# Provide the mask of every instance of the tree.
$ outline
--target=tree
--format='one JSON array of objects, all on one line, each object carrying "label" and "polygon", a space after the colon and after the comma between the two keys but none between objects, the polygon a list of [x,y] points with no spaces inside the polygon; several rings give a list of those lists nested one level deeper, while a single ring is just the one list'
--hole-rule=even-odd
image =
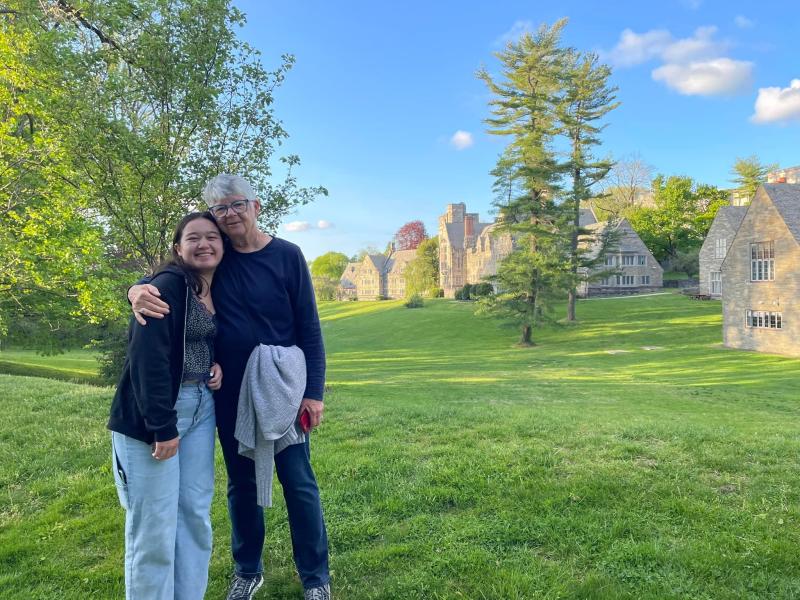
[{"label": "tree", "polygon": [[[308,202],[325,189],[299,187],[294,172],[299,159],[292,155],[281,157],[282,178],[273,179],[274,150],[288,136],[273,112],[274,93],[295,60],[285,55],[276,71],[266,72],[257,53],[235,35],[245,16],[227,0],[108,0],[102,3],[62,0],[8,0],[0,17],[3,29],[0,53],[14,60],[9,69],[0,71],[0,109],[5,114],[0,139],[2,186],[9,182],[10,204],[20,223],[27,224],[51,209],[62,222],[69,211],[71,236],[80,235],[80,243],[55,228],[43,228],[44,233],[57,235],[61,246],[85,252],[78,275],[68,275],[65,289],[85,314],[97,319],[113,318],[125,310],[123,289],[136,274],[159,263],[168,252],[174,223],[188,210],[197,206],[203,181],[223,170],[247,176],[261,193],[263,225],[273,228],[293,206]],[[30,261],[20,260],[14,277],[37,278]],[[3,249],[24,255],[21,237],[6,237]],[[42,265],[58,257],[42,245]],[[62,277],[51,288],[66,283]]]},{"label": "tree", "polygon": [[405,224],[395,233],[396,250],[412,250],[417,248],[428,236],[426,232],[424,224],[419,219]]},{"label": "tree", "polygon": [[660,175],[653,180],[654,207],[639,207],[630,212],[629,217],[631,225],[659,262],[665,264],[678,258],[679,252],[686,252],[700,247],[719,207],[727,204],[726,194],[713,186],[698,185],[689,177],[672,176],[667,178]]},{"label": "tree", "polygon": [[88,190],[76,180],[60,125],[69,102],[56,87],[63,78],[63,68],[54,52],[68,37],[62,30],[44,27],[28,9],[32,3],[8,2],[0,16],[0,142],[0,248],[4,260],[0,268],[0,334],[51,351],[81,335],[77,330],[86,328],[85,308],[92,305],[95,314],[109,316],[117,314],[112,308],[116,304],[110,297],[107,284],[113,273],[104,266],[103,228],[88,212]]},{"label": "tree", "polygon": [[350,259],[345,254],[332,251],[319,256],[311,264],[311,272],[314,277],[326,277],[337,280],[341,277]]},{"label": "tree", "polygon": [[648,192],[652,178],[652,167],[637,153],[622,158],[615,162],[609,173],[607,180],[608,184],[605,188],[601,197],[592,200],[591,206],[603,217],[618,218],[626,216],[628,210],[632,209],[640,203],[639,199]]},{"label": "tree", "polygon": [[589,268],[605,257],[601,255],[589,257],[584,250],[590,243],[579,245],[579,236],[585,237],[592,235],[589,231],[580,227],[580,206],[593,196],[592,188],[605,178],[612,166],[611,161],[594,157],[594,148],[600,144],[599,135],[604,127],[598,123],[609,112],[620,105],[615,100],[616,88],[609,85],[608,80],[612,72],[608,66],[600,64],[595,54],[570,52],[567,56],[566,67],[563,72],[565,92],[557,107],[561,128],[569,143],[570,152],[565,168],[571,181],[571,187],[562,206],[566,214],[569,243],[569,262],[573,281],[568,292],[567,321],[576,321],[577,286],[579,282],[579,268]]},{"label": "tree", "polygon": [[521,330],[521,345],[533,345],[532,332],[550,301],[568,288],[564,264],[569,251],[559,227],[559,212],[554,202],[561,170],[552,141],[558,130],[556,100],[562,89],[562,73],[565,63],[565,51],[560,45],[560,34],[567,20],[560,20],[551,27],[543,24],[535,34],[526,33],[496,54],[501,64],[501,75],[493,78],[484,67],[477,73],[493,95],[490,104],[492,116],[486,119],[489,133],[506,137],[509,141],[495,168],[495,204],[499,213],[499,231],[514,236],[517,246],[500,265],[494,281],[500,288],[500,293],[484,302],[481,310],[511,317]]},{"label": "tree", "polygon": [[347,256],[338,252],[329,252],[316,258],[311,264],[310,269],[315,293],[318,300],[335,300],[340,279],[349,261]]},{"label": "tree", "polygon": [[761,163],[757,156],[753,155],[743,158],[737,157],[732,169],[733,178],[731,181],[737,186],[735,191],[743,204],[749,204],[752,200],[759,185],[766,182],[768,173],[778,168],[776,164],[770,165],[766,165]]},{"label": "tree", "polygon": [[433,295],[432,291],[438,287],[439,275],[439,254],[438,236],[423,241],[417,248],[416,258],[409,262],[403,272],[406,286],[406,297],[410,297],[415,294]]}]

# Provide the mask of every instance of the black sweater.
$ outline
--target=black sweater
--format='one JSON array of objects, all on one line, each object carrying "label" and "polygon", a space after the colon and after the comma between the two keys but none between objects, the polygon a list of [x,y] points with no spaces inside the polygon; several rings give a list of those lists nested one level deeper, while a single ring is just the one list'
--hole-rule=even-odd
[{"label": "black sweater", "polygon": [[112,403],[108,425],[109,429],[144,442],[167,441],[178,437],[176,413],[174,407],[182,380],[184,357],[184,340],[188,295],[190,291],[183,274],[178,268],[168,268],[148,282],[158,288],[162,299],[168,303],[171,311],[164,319],[149,319],[146,327],[141,325],[132,317],[129,328],[128,350],[120,380]]}]

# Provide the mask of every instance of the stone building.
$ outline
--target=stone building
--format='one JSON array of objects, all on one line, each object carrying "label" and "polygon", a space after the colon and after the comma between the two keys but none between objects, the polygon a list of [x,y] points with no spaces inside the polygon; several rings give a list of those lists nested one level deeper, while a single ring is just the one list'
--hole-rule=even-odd
[{"label": "stone building", "polygon": [[781,184],[760,185],[739,227],[722,264],[723,342],[726,347],[760,351],[800,357],[800,263],[800,184]]},{"label": "stone building", "polygon": [[480,222],[478,213],[467,213],[465,203],[447,204],[445,215],[440,216],[438,233],[439,241],[439,258],[440,286],[444,291],[444,297],[453,298],[456,291],[468,283],[479,283],[485,276],[497,273],[498,263],[509,254],[514,246],[510,234],[495,234],[496,224]]},{"label": "stone building", "polygon": [[718,298],[722,295],[721,267],[731,243],[747,211],[747,206],[723,206],[718,211],[710,228],[699,253],[699,293]]},{"label": "stone building", "polygon": [[409,262],[416,257],[416,250],[393,251],[388,257],[382,254],[376,254],[366,255],[361,262],[349,262],[342,275],[337,292],[337,298],[341,300],[353,299],[364,300],[393,299],[400,299],[405,297],[405,286],[404,271]]},{"label": "stone building", "polygon": [[341,276],[337,292],[337,300],[352,300],[357,299],[357,286],[356,284],[360,263],[356,262],[349,262]]},{"label": "stone building", "polygon": [[777,183],[800,184],[800,166],[796,166],[783,169],[778,169],[767,174],[767,183]]},{"label": "stone building", "polygon": [[589,277],[589,271],[583,270],[585,278],[578,288],[578,295],[582,297],[639,293],[657,290],[663,287],[663,269],[644,243],[625,218],[615,222],[604,221],[598,223],[593,216],[581,214],[581,225],[588,233],[584,242],[588,249],[587,257],[597,256],[602,244],[602,238],[608,227],[612,227],[615,238],[614,248],[606,253],[604,264],[594,269],[594,274],[613,271],[603,278]]}]

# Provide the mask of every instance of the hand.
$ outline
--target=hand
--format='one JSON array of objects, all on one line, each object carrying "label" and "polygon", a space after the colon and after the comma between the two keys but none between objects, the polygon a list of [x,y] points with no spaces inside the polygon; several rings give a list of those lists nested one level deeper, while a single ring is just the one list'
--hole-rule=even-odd
[{"label": "hand", "polygon": [[131,303],[131,307],[137,322],[141,325],[146,325],[146,321],[144,317],[151,317],[160,319],[170,312],[168,304],[159,298],[160,294],[159,290],[155,286],[148,284],[139,284],[131,287],[128,292],[128,298]]},{"label": "hand", "polygon": [[207,380],[207,386],[210,390],[215,391],[221,389],[223,375],[221,367],[218,363],[213,363],[210,369],[211,378]]},{"label": "hand", "polygon": [[302,413],[305,409],[309,413],[311,430],[319,426],[323,418],[324,402],[308,398],[304,398],[301,403],[298,415]]},{"label": "hand", "polygon": [[155,460],[166,460],[176,455],[179,447],[179,436],[171,440],[160,442],[156,442],[151,445],[153,450],[152,455]]}]

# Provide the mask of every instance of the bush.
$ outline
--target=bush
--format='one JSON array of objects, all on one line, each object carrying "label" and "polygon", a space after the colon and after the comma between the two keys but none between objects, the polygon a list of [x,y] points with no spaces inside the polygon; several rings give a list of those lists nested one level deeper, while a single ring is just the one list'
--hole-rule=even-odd
[{"label": "bush", "polygon": [[407,308],[421,308],[425,305],[423,299],[420,294],[414,294],[409,298],[407,299],[404,305]]},{"label": "bush", "polygon": [[481,282],[483,283],[474,284],[471,289],[470,296],[473,299],[475,299],[492,295],[494,292],[494,288],[490,283],[486,282]]},{"label": "bush", "polygon": [[99,362],[100,366],[99,371],[100,377],[105,385],[116,385],[122,372],[122,368],[127,354],[128,332],[127,323],[115,323],[106,323],[103,327],[102,325],[99,337],[91,342],[90,347],[100,352]]},{"label": "bush", "polygon": [[444,289],[439,287],[434,287],[429,290],[428,291],[428,297],[433,298],[440,298],[444,297]]}]

